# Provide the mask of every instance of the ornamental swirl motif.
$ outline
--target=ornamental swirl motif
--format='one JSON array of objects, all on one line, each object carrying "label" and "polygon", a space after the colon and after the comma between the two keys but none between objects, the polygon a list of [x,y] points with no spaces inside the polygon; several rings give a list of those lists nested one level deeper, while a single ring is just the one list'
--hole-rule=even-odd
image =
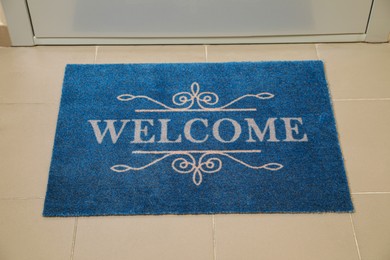
[{"label": "ornamental swirl motif", "polygon": [[[143,170],[163,160],[168,157],[178,156],[172,161],[171,166],[173,170],[180,174],[192,174],[193,183],[198,186],[202,183],[204,173],[209,174],[218,172],[223,168],[223,163],[220,157],[226,157],[240,164],[252,169],[258,170],[262,169],[272,171],[277,171],[283,168],[283,165],[278,163],[269,163],[258,166],[254,166],[236,158],[231,154],[240,153],[260,153],[260,150],[250,150],[204,151],[192,150],[194,151],[135,151],[132,153],[141,154],[147,154],[162,155],[161,157],[141,167],[133,167],[129,165],[121,164],[115,165],[111,167],[111,170],[117,172],[138,171]],[[197,160],[193,154],[202,154]]]},{"label": "ornamental swirl motif", "polygon": [[[126,102],[131,101],[135,99],[145,99],[150,101],[162,107],[162,109],[151,109],[135,110],[138,112],[172,112],[195,111],[218,111],[235,110],[246,111],[250,110],[255,111],[255,108],[243,109],[229,109],[230,106],[239,101],[246,98],[251,97],[256,98],[261,100],[270,99],[274,97],[274,95],[270,93],[266,92],[255,94],[248,94],[241,96],[226,104],[222,106],[216,106],[219,102],[219,97],[216,93],[212,92],[201,92],[199,84],[197,82],[193,82],[191,86],[191,92],[179,92],[172,96],[172,102],[176,107],[169,106],[152,98],[148,96],[142,95],[138,95],[124,94],[117,96],[118,101]],[[198,109],[194,109],[195,104],[197,105]]]},{"label": "ornamental swirl motif", "polygon": [[[145,154],[160,155],[160,157],[145,165],[140,167],[135,167],[125,164],[118,164],[111,167],[111,170],[120,173],[130,171],[138,171],[143,170],[169,157],[176,157],[171,161],[171,166],[174,171],[180,174],[192,174],[193,183],[198,186],[202,183],[204,174],[212,174],[218,172],[222,169],[223,165],[222,157],[232,160],[246,167],[257,170],[277,171],[283,168],[283,165],[278,163],[268,163],[258,166],[251,165],[233,156],[232,154],[241,153],[260,153],[260,150],[190,150],[186,151],[132,151],[136,154]],[[162,107],[158,109],[136,109],[135,112],[198,112],[247,111],[256,111],[256,108],[231,108],[231,106],[241,100],[248,98],[254,98],[262,100],[271,99],[275,96],[267,92],[263,92],[256,94],[247,94],[239,97],[224,105],[218,105],[219,101],[219,96],[213,92],[200,92],[200,86],[197,82],[193,82],[189,91],[178,92],[172,96],[172,102],[174,106],[169,106],[146,95],[140,95],[124,94],[117,96],[118,101],[127,102],[137,99],[144,99]],[[200,154],[200,156],[195,157],[194,154]]]},{"label": "ornamental swirl motif", "polygon": [[181,174],[185,174],[192,173],[193,175],[193,181],[198,187],[202,183],[203,177],[203,173],[207,173],[209,174],[217,172],[221,170],[222,166],[222,161],[218,158],[212,157],[203,162],[205,156],[210,155],[206,153],[200,157],[198,161],[196,161],[193,155],[189,154],[184,154],[190,158],[190,161],[183,157],[176,158],[171,164],[173,169],[177,172]]}]

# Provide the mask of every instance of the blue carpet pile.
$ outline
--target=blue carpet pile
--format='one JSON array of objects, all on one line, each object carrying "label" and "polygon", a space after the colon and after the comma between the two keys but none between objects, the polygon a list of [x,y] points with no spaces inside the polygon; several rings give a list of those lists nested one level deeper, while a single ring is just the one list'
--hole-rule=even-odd
[{"label": "blue carpet pile", "polygon": [[67,65],[65,75],[43,216],[67,216],[163,214],[273,213],[326,212],[351,212],[353,209],[322,62],[318,61],[299,61],[295,62],[243,62],[221,63],[77,65]]}]

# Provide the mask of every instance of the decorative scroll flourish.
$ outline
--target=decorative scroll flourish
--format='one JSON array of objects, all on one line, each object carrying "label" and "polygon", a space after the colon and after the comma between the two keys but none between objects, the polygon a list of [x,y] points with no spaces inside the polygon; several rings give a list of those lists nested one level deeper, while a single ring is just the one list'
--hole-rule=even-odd
[{"label": "decorative scroll flourish", "polygon": [[[148,96],[142,95],[121,94],[116,98],[120,101],[125,102],[131,101],[135,99],[145,99],[162,107],[161,109],[140,109],[135,112],[173,112],[196,111],[206,111],[210,112],[219,111],[256,111],[256,108],[228,108],[233,104],[243,99],[250,97],[256,98],[261,100],[270,99],[274,97],[274,95],[270,93],[266,92],[255,94],[248,94],[241,96],[222,106],[216,106],[219,102],[219,97],[216,93],[212,92],[201,92],[199,84],[195,81],[191,86],[191,92],[179,92],[172,96],[172,102],[176,107],[169,106]],[[198,108],[194,108],[195,104],[196,104]]]},{"label": "decorative scroll flourish", "polygon": [[[260,150],[220,150],[212,151],[191,150],[187,151],[134,151],[135,154],[140,154],[163,155],[159,158],[154,160],[148,164],[140,167],[133,167],[128,165],[122,164],[115,165],[111,167],[111,170],[116,172],[137,171],[143,170],[165,159],[165,158],[174,156],[176,157],[171,164],[172,169],[178,173],[183,174],[192,174],[193,183],[198,186],[202,183],[204,173],[210,174],[218,172],[222,169],[223,164],[220,157],[226,157],[240,164],[252,169],[258,170],[262,169],[272,171],[276,171],[282,169],[284,165],[277,163],[268,163],[258,166],[251,165],[233,156],[232,154],[241,153],[260,153]],[[194,155],[194,154],[201,154],[197,160]]]}]

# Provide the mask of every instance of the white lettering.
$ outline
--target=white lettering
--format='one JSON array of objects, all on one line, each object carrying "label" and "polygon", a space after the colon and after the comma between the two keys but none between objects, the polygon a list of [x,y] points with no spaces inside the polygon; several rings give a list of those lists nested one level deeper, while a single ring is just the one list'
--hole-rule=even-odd
[{"label": "white lettering", "polygon": [[154,134],[149,140],[142,140],[141,134],[143,134],[145,136],[149,135],[148,134],[148,127],[146,124],[143,128],[142,125],[143,122],[147,123],[152,126],[154,125],[154,123],[152,119],[134,119],[135,127],[134,130],[134,141],[131,142],[134,143],[153,143],[155,138]]},{"label": "white lettering", "polygon": [[[228,118],[224,118],[215,122],[213,126],[213,136],[219,141],[225,143],[231,143],[235,141],[240,137],[241,131],[241,127],[238,123],[237,121]],[[225,140],[221,138],[219,130],[220,126],[220,125],[223,121],[227,121],[231,123],[233,125],[234,129],[234,134],[230,140]]]},{"label": "white lettering", "polygon": [[115,144],[119,138],[123,130],[126,125],[131,120],[120,120],[121,123],[122,121],[122,125],[118,133],[117,134],[115,128],[114,123],[118,120],[104,120],[105,123],[106,121],[106,127],[102,134],[101,131],[98,125],[101,121],[102,120],[88,120],[92,127],[96,138],[98,143],[101,144],[107,132],[108,131],[109,131],[113,144]]},{"label": "white lettering", "polygon": [[184,128],[184,132],[185,138],[191,142],[196,143],[202,143],[206,141],[208,139],[209,135],[207,133],[206,136],[202,140],[194,139],[191,133],[192,124],[197,121],[198,121],[202,122],[205,127],[208,127],[208,121],[207,119],[195,118],[190,120],[185,124]]},{"label": "white lettering", "polygon": [[245,141],[248,142],[256,142],[252,137],[252,130],[254,131],[258,139],[262,142],[267,131],[269,131],[269,137],[268,141],[272,142],[276,142],[280,141],[276,138],[275,124],[275,120],[277,120],[277,118],[270,118],[268,119],[264,128],[262,132],[260,129],[254,120],[255,119],[249,118],[245,118],[248,124],[249,138]]},{"label": "white lettering", "polygon": [[286,139],[285,139],[282,141],[289,142],[307,142],[308,140],[307,136],[305,133],[301,139],[296,139],[293,137],[293,133],[298,134],[299,134],[298,124],[296,123],[292,128],[291,121],[294,120],[301,124],[302,126],[302,118],[281,118],[281,120],[283,120],[285,124],[286,135]]},{"label": "white lettering", "polygon": [[[203,143],[207,141],[209,137],[209,132],[212,132],[213,137],[218,141],[224,143],[232,143],[237,141],[240,137],[243,129],[247,128],[248,138],[244,141],[250,143],[267,141],[268,142],[277,142],[281,141],[277,137],[276,127],[283,127],[282,124],[276,124],[278,118],[268,118],[264,127],[260,128],[254,118],[244,118],[244,123],[228,118],[223,118],[214,122],[211,129],[209,129],[209,123],[208,119],[200,118],[193,118],[186,122],[183,127],[170,119],[158,119],[161,128],[158,143],[181,143],[183,133],[185,139],[192,143]],[[154,133],[157,133],[157,129],[152,128],[152,132],[148,131],[154,126],[154,119],[128,119],[124,120],[87,120],[92,127],[97,142],[101,144],[105,137],[109,133],[113,144],[117,143],[126,126],[131,121],[135,122],[132,131],[134,131],[132,143],[154,143],[156,138]],[[287,118],[279,118],[284,122],[285,134],[284,142],[308,142],[308,135],[302,131],[303,122],[301,117]],[[173,129],[168,125],[171,124],[175,126],[175,136],[169,131]],[[99,126],[105,122],[104,128]],[[116,127],[118,121],[122,124]],[[178,132],[178,129],[182,129],[182,133]],[[278,129],[282,132],[283,129]]]},{"label": "white lettering", "polygon": [[169,119],[159,119],[159,120],[161,124],[161,132],[160,141],[157,142],[160,143],[180,143],[182,139],[180,134],[177,139],[173,141],[168,139],[168,122],[172,121]]}]

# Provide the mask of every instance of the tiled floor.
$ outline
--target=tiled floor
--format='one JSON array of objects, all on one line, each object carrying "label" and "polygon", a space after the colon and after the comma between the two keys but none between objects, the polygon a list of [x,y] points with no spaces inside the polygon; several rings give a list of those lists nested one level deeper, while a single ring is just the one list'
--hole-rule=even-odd
[{"label": "tiled floor", "polygon": [[[219,259],[291,259],[390,260],[390,65],[390,44],[359,44],[326,44],[214,46],[139,46],[0,48],[0,260],[91,259]],[[121,217],[56,218],[45,218],[41,216],[53,143],[65,63],[105,63],[188,62],[266,60],[302,60],[319,59],[324,60],[333,102],[356,213],[350,214],[277,214],[197,216],[143,216]]]}]

